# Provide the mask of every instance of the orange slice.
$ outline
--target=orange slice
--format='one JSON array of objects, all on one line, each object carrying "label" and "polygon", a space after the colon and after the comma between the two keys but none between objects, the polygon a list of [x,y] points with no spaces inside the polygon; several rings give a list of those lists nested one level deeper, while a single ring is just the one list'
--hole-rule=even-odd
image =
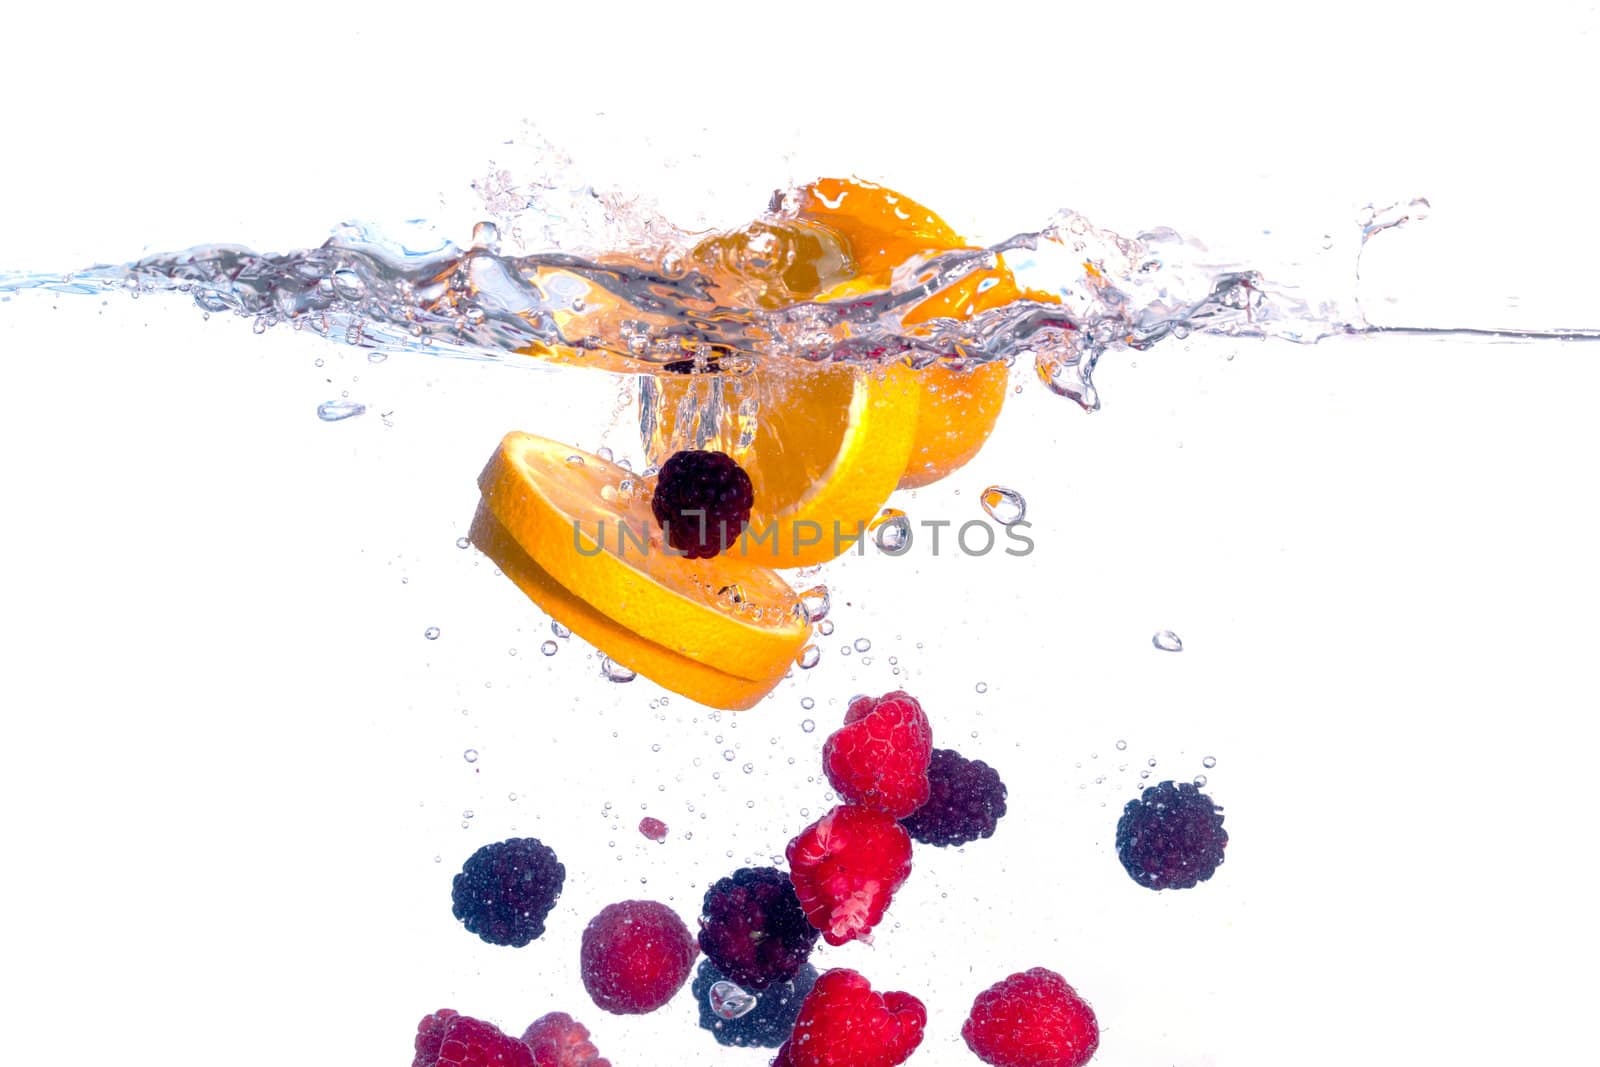
[{"label": "orange slice", "polygon": [[775,681],[751,680],[724,673],[643,638],[570,592],[534,561],[492,514],[486,503],[480,502],[469,532],[470,541],[544,611],[614,660],[672,691],[705,705],[730,710],[743,710],[754,705],[775,686]]},{"label": "orange slice", "polygon": [[478,478],[485,506],[533,562],[564,589],[625,630],[676,655],[731,676],[774,685],[790,668],[810,630],[794,592],[774,572],[741,559],[736,550],[713,559],[691,560],[668,549],[650,511],[649,489],[641,478],[609,462],[532,434],[508,433]]},{"label": "orange slice", "polygon": [[745,375],[658,375],[651,384],[655,393],[654,430],[646,444],[651,455],[661,459],[683,448],[704,448],[727,452],[751,475],[755,501],[745,553],[750,561],[781,568],[815,565],[864,545],[867,526],[896,487],[911,458],[917,431],[917,412],[922,392],[916,373],[903,366],[872,368],[838,365],[798,365],[771,363]]}]

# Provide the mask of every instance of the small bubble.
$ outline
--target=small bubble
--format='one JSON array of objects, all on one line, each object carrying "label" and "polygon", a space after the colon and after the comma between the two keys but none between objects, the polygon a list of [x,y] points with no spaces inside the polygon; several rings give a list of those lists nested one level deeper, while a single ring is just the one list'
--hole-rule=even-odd
[{"label": "small bubble", "polygon": [[464,536],[457,539],[455,543],[457,548],[465,550],[470,547],[470,540]]},{"label": "small bubble", "polygon": [[733,749],[725,749],[722,754],[725,761],[731,762],[737,757]]},{"label": "small bubble", "polygon": [[754,768],[752,763],[745,763],[741,768],[743,772],[748,775],[753,773]]},{"label": "small bubble", "polygon": [[463,756],[465,762],[472,764],[477,762],[479,758],[479,754],[477,750],[473,748],[469,748],[464,751]]},{"label": "small bubble", "polygon": [[469,820],[475,817],[475,812],[471,809],[467,809],[462,812],[462,818]]},{"label": "small bubble", "polygon": [[323,402],[317,406],[317,417],[324,422],[334,422],[341,421],[364,414],[367,409],[365,404],[359,402],[341,399]]},{"label": "small bubble", "polygon": [[1147,760],[1147,766],[1153,768],[1157,765],[1157,761],[1153,756]]},{"label": "small bubble", "polygon": [[814,732],[816,725],[815,720],[808,718],[801,721],[801,729],[807,734]]},{"label": "small bubble", "polygon": [[1127,747],[1127,742],[1124,740],[1117,740],[1114,747],[1119,751],[1125,751]]},{"label": "small bubble", "polygon": [[1198,788],[1202,788],[1206,786],[1208,780],[1206,775],[1202,774],[1197,774],[1193,780],[1193,784]]},{"label": "small bubble", "polygon": [[871,647],[871,641],[864,637],[856,639],[853,645],[855,651],[863,653],[869,651]]},{"label": "small bubble", "polygon": [[551,620],[551,630],[555,637],[562,639],[570,639],[572,631],[556,620]]},{"label": "small bubble", "polygon": [[654,753],[659,753],[662,746],[658,743],[653,743],[651,746],[651,751]]},{"label": "small bubble", "polygon": [[633,681],[637,676],[637,672],[623,665],[616,663],[607,656],[601,655],[600,660],[601,673],[607,680],[619,684]]},{"label": "small bubble", "polygon": [[975,691],[980,694],[985,694],[988,690],[988,686],[986,682],[979,681],[975,687]]},{"label": "small bubble", "polygon": [[986,513],[1002,525],[1008,527],[1022,521],[1025,515],[1026,505],[1024,498],[1017,491],[1004,487],[991,485],[984,490],[980,497],[981,505]]},{"label": "small bubble", "polygon": [[547,657],[555,655],[558,649],[556,642],[552,640],[546,640],[541,644],[540,649],[541,653]]},{"label": "small bubble", "polygon": [[612,462],[614,458],[614,454],[612,449],[606,446],[601,446],[596,450],[595,455],[600,459],[606,462]]},{"label": "small bubble", "polygon": [[722,1019],[731,1021],[742,1017],[755,1009],[758,1003],[758,998],[730,981],[722,980],[713,984],[707,994],[708,1005],[716,1016]]},{"label": "small bubble", "polygon": [[1162,630],[1152,637],[1153,646],[1160,650],[1170,652],[1181,652],[1183,648],[1183,643],[1180,637],[1171,630]]},{"label": "small bubble", "polygon": [[801,707],[806,710],[811,710],[815,705],[815,700],[808,696],[802,698],[800,702]]},{"label": "small bubble", "polygon": [[828,588],[824,585],[818,585],[801,594],[798,601],[798,607],[804,618],[811,623],[819,623],[827,616],[831,603]]},{"label": "small bubble", "polygon": [[1215,757],[1208,755],[1202,759],[1202,764],[1205,768],[1210,769],[1214,768],[1217,762]]},{"label": "small bubble", "polygon": [[817,625],[817,632],[823,636],[830,636],[834,631],[834,623],[830,620],[824,620]]},{"label": "small bubble", "polygon": [[439,638],[441,630],[437,627],[428,627],[424,632],[423,636],[428,640],[432,641]]},{"label": "small bubble", "polygon": [[800,668],[808,670],[817,666],[820,660],[820,648],[814,644],[808,644],[802,648],[796,659],[796,663]]},{"label": "small bubble", "polygon": [[512,792],[508,794],[508,800],[514,802],[518,799],[518,795],[516,792]]},{"label": "small bubble", "polygon": [[842,645],[839,650],[841,655],[848,656],[851,654],[851,647],[848,645]]}]

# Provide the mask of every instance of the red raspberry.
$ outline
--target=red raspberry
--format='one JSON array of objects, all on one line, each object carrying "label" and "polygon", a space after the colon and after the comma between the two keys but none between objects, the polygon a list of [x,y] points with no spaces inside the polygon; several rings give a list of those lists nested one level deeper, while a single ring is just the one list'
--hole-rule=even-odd
[{"label": "red raspberry", "polygon": [[912,845],[907,831],[889,814],[849,805],[835,808],[788,843],[787,857],[796,894],[809,922],[822,931],[827,943],[837,946],[854,939],[868,940],[869,931],[880,921],[893,893],[910,873]]},{"label": "red raspberry", "polygon": [[588,924],[582,936],[581,965],[583,984],[598,1007],[615,1014],[645,1014],[664,1006],[687,980],[700,949],[682,919],[665,905],[652,901],[625,901],[607,906]]},{"label": "red raspberry", "polygon": [[522,1042],[510,1037],[491,1024],[458,1013],[449,1009],[443,1009],[419,1021],[412,1067],[538,1067],[530,1050]]},{"label": "red raspberry", "polygon": [[588,1029],[565,1013],[555,1012],[544,1015],[528,1026],[521,1039],[531,1050],[535,1067],[611,1067],[610,1061],[599,1056],[597,1048],[590,1040]]},{"label": "red raspberry", "polygon": [[851,969],[835,969],[822,974],[803,1003],[792,1036],[779,1051],[773,1067],[896,1067],[904,1062],[921,1043],[927,1016],[923,1003],[907,992],[874,993],[867,979]]},{"label": "red raspberry", "polygon": [[1098,1047],[1099,1027],[1092,1009],[1058,974],[1043,968],[1036,968],[1012,975],[978,995],[961,1032],[968,1046],[982,1061],[995,1067],[1080,1067],[1089,1061]]},{"label": "red raspberry", "polygon": [[823,766],[830,783],[842,798],[867,808],[882,811],[897,819],[908,817],[929,800],[930,790],[928,772],[932,751],[932,732],[928,719],[915,698],[900,690],[879,698],[859,697],[850,703],[843,726],[828,738],[823,749]]}]

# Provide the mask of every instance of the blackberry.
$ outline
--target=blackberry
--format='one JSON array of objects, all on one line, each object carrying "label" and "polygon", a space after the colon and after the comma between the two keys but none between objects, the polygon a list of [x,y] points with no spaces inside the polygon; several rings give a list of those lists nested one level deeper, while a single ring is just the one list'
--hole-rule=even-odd
[{"label": "blackberry", "polygon": [[743,868],[709,887],[704,897],[698,942],[710,961],[736,985],[753,992],[793,978],[805,964],[819,934],[802,909],[789,875],[773,867]]},{"label": "blackberry", "polygon": [[711,558],[733,545],[747,525],[754,502],[753,485],[748,475],[732,458],[722,452],[689,450],[674,453],[661,467],[652,502],[652,513],[665,532],[670,546],[691,558]]},{"label": "blackberry", "polygon": [[515,838],[483,846],[470,856],[452,884],[453,914],[471,931],[490,944],[522,947],[544,933],[544,920],[556,902],[564,882],[565,870],[551,849],[535,838]]},{"label": "blackberry", "polygon": [[1136,883],[1155,890],[1190,888],[1211,877],[1223,860],[1228,837],[1223,827],[1222,809],[1191,783],[1165,781],[1146,789],[1141,797],[1128,802],[1117,825],[1116,848],[1120,862]]},{"label": "blackberry", "polygon": [[709,959],[701,963],[691,988],[699,1009],[699,1026],[710,1032],[718,1043],[725,1046],[775,1048],[781,1046],[791,1035],[803,1001],[814,985],[818,976],[816,968],[807,963],[789,980],[775,984],[756,995],[757,1005],[746,1014],[734,1019],[726,1019],[717,1015],[710,1006],[710,990],[717,982],[730,980]]},{"label": "blackberry", "polygon": [[1005,815],[1007,790],[997,771],[980,760],[969,760],[953,750],[934,749],[929,767],[930,798],[922,807],[901,821],[913,840],[927,845],[942,846],[960,845],[993,835],[999,819]]}]

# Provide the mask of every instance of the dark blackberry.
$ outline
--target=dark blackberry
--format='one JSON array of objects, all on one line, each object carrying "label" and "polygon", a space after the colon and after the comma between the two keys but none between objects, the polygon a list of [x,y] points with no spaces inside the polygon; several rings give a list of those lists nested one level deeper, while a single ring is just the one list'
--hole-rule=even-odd
[{"label": "dark blackberry", "polygon": [[997,771],[980,760],[968,760],[954,750],[934,749],[929,767],[930,798],[924,805],[901,822],[914,841],[935,846],[961,845],[993,834],[999,819],[1005,815],[1007,790]]},{"label": "dark blackberry", "polygon": [[453,914],[484,941],[492,944],[522,947],[543,934],[545,918],[555,904],[564,882],[565,870],[553,851],[535,838],[514,838],[481,847],[469,858],[453,881]]},{"label": "dark blackberry", "polygon": [[733,545],[747,525],[754,501],[752,480],[734,460],[723,452],[690,450],[675,453],[662,465],[652,500],[652,513],[665,532],[670,546],[692,558],[711,558]]},{"label": "dark blackberry", "polygon": [[718,1016],[710,1006],[710,990],[716,982],[730,980],[709,959],[700,964],[692,988],[699,1011],[699,1026],[710,1032],[718,1043],[725,1046],[777,1048],[790,1037],[804,1000],[818,978],[817,969],[807,962],[792,979],[773,985],[756,995],[757,1005],[746,1014],[734,1019],[725,1019]]},{"label": "dark blackberry", "polygon": [[1136,883],[1155,890],[1189,888],[1211,877],[1223,860],[1228,837],[1223,827],[1222,810],[1193,784],[1165,781],[1146,789],[1141,797],[1128,802],[1117,825],[1116,846],[1119,860]]},{"label": "dark blackberry", "polygon": [[698,941],[706,955],[730,981],[753,993],[790,979],[804,966],[819,934],[802,909],[789,875],[773,867],[744,868],[712,885],[704,896]]}]

